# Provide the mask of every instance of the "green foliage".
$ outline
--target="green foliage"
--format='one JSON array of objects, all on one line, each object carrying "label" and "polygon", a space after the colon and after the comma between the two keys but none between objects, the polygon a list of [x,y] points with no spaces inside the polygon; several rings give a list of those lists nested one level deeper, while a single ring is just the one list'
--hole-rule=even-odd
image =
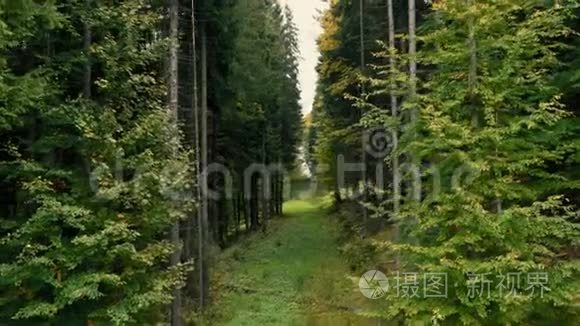
[{"label": "green foliage", "polygon": [[[412,224],[412,241],[395,245],[394,249],[402,253],[405,270],[426,273],[447,273],[449,292],[445,298],[391,298],[388,316],[403,316],[406,320],[449,324],[485,325],[490,324],[553,323],[565,314],[572,318],[574,294],[578,291],[578,261],[568,251],[576,245],[574,241],[580,236],[580,228],[574,222],[579,216],[566,197],[554,195],[556,189],[548,184],[575,182],[557,170],[549,168],[551,163],[563,160],[573,150],[560,139],[564,134],[552,131],[568,116],[560,101],[560,90],[551,82],[559,63],[557,54],[562,45],[559,40],[572,33],[565,23],[570,11],[566,6],[554,8],[537,1],[513,1],[473,2],[468,6],[462,1],[438,2],[420,37],[423,42],[420,60],[426,66],[433,67],[426,76],[417,102],[420,112],[420,119],[403,134],[402,151],[416,156],[417,160],[428,163],[439,171],[439,175],[424,172],[423,177],[427,198],[419,203],[409,200],[404,201],[401,216],[403,223]],[[491,287],[488,295],[470,296],[466,278],[470,273],[488,275],[492,279],[508,273],[520,273],[524,276],[534,272],[547,273],[549,290],[543,296],[526,293],[527,282],[518,285],[519,296],[505,296],[498,287]],[[473,88],[469,87],[470,49],[467,39],[471,30],[476,41],[477,78]],[[470,175],[459,183],[454,177],[462,168]],[[441,191],[431,186],[436,178],[441,182]]]},{"label": "green foliage", "polygon": [[[362,45],[365,64],[362,68],[360,24],[360,1],[329,0],[329,8],[322,13],[320,20],[323,30],[318,40],[318,45],[321,55],[317,68],[319,78],[314,106],[312,113],[312,135],[315,145],[310,147],[308,157],[311,165],[317,166],[316,174],[319,180],[331,186],[337,187],[336,173],[338,156],[342,155],[346,162],[362,162],[362,144],[369,128],[384,127],[384,123],[371,126],[371,122],[360,121],[369,105],[381,107],[388,99],[384,87],[372,97],[362,101],[363,93],[370,96],[369,78],[380,79],[379,72],[372,67],[384,67],[387,63],[384,53],[384,42],[387,38],[387,12],[384,1],[363,1],[363,12],[362,31],[365,39]],[[407,0],[394,0],[396,25],[401,29],[407,22]],[[361,179],[361,174],[351,173],[345,177],[346,186],[355,187]],[[372,166],[382,160],[366,155],[367,165]],[[420,13],[425,8],[426,2],[419,1],[416,6]]]},{"label": "green foliage", "polygon": [[351,108],[352,103],[344,98],[346,93],[357,94],[359,90],[358,84],[357,69],[360,65],[360,55],[355,51],[360,47],[356,43],[358,29],[357,25],[343,23],[345,19],[349,21],[353,21],[358,8],[351,4],[347,4],[340,1],[335,1],[330,4],[330,8],[325,11],[320,18],[323,32],[319,38],[318,43],[321,54],[317,68],[319,77],[316,96],[312,113],[312,126],[314,141],[315,145],[309,146],[310,152],[309,156],[311,164],[316,166],[316,174],[318,179],[330,186],[334,186],[336,182],[337,155],[345,155],[350,159],[357,158],[360,154],[358,150],[360,135],[352,126],[356,124],[359,113]]},{"label": "green foliage", "polygon": [[[165,239],[170,226],[184,217],[193,205],[187,194],[191,176],[188,155],[179,145],[179,135],[164,106],[165,92],[161,64],[165,51],[165,40],[155,38],[160,28],[161,9],[141,0],[130,0],[118,5],[95,3],[93,8],[85,7],[85,1],[65,1],[57,6],[51,1],[41,6],[32,1],[0,1],[0,20],[3,32],[0,40],[0,131],[3,141],[0,153],[0,184],[3,196],[0,223],[0,321],[3,325],[20,324],[86,324],[90,321],[97,324],[118,325],[153,323],[163,317],[163,306],[172,300],[172,289],[183,284],[187,265],[168,268],[168,259],[174,249]],[[79,78],[89,59],[96,81],[91,98],[79,98],[83,85]],[[93,33],[91,46],[88,52],[82,48],[82,20],[90,22]]]},{"label": "green foliage", "polygon": [[[229,95],[214,98],[221,108],[220,117],[219,144],[220,155],[225,158],[225,163],[241,173],[249,164],[266,161],[268,163],[282,163],[288,167],[294,167],[302,121],[298,84],[298,38],[292,15],[288,8],[283,10],[276,1],[238,1],[228,6],[216,4],[216,9],[220,14],[220,25],[225,25],[229,28],[221,34],[223,38],[215,47],[215,55],[223,55],[228,67],[218,67],[221,76]],[[224,55],[224,47],[228,49]]]},{"label": "green foliage", "polygon": [[[182,144],[192,142],[193,130],[180,135],[176,123],[167,111],[166,59],[169,42],[164,36],[167,4],[156,0],[91,1],[76,0],[36,2],[0,0],[0,159],[0,324],[154,324],[165,318],[164,306],[172,300],[174,288],[183,286],[188,264],[169,268],[169,258],[176,248],[166,240],[171,225],[191,216],[194,206],[191,197],[193,181],[191,154]],[[298,36],[291,12],[274,1],[196,1],[199,29],[202,24],[207,36],[209,93],[210,127],[214,138],[210,140],[210,160],[226,164],[239,173],[251,163],[282,163],[288,167],[294,166],[302,121],[297,77],[298,65]],[[189,66],[180,62],[180,103],[191,101],[190,92],[183,92],[191,79]],[[191,41],[184,37],[179,46],[186,52]],[[185,13],[190,3],[182,0],[179,10]],[[180,32],[191,28],[181,21]]]},{"label": "green foliage", "polygon": [[[419,15],[419,85],[417,94],[408,94],[408,58],[401,50],[380,49],[364,79],[356,76],[355,12],[342,10],[356,2],[333,1],[321,19],[324,31],[319,41],[322,57],[319,66],[320,83],[313,119],[315,163],[326,167],[321,176],[332,182],[336,172],[336,156],[345,153],[348,161],[357,161],[360,127],[394,129],[401,135],[397,155],[406,166],[416,164],[420,171],[422,197],[420,203],[414,200],[410,187],[404,187],[401,211],[395,218],[399,221],[400,241],[382,243],[399,255],[401,272],[418,272],[419,293],[423,293],[422,278],[426,273],[446,273],[449,292],[444,298],[402,297],[391,291],[382,315],[414,324],[477,325],[515,324],[552,324],[566,320],[572,325],[578,322],[579,267],[577,254],[580,231],[578,224],[578,143],[576,98],[578,7],[574,1],[551,2],[531,0],[473,1],[448,0],[433,2],[429,15]],[[493,283],[488,295],[471,296],[468,275],[487,275]],[[500,276],[515,272],[523,278],[516,287],[519,295],[507,296],[496,286]],[[548,292],[529,296],[527,275],[546,272]],[[379,215],[392,214],[391,197],[383,201],[366,204]],[[387,103],[391,92],[398,97],[400,117],[394,118]],[[361,250],[357,258],[365,262],[367,254],[361,241],[345,248],[347,252]],[[406,16],[406,6],[394,0],[395,12]],[[356,84],[365,81],[366,93],[358,97]],[[402,171],[403,186],[413,177]],[[393,69],[384,62],[393,57],[397,63]],[[412,110],[418,110],[418,120],[410,120]],[[395,17],[396,26],[404,26],[402,19]],[[365,38],[382,39],[366,32]],[[362,118],[354,110],[365,109]],[[391,165],[391,157],[385,157],[385,164]]]}]

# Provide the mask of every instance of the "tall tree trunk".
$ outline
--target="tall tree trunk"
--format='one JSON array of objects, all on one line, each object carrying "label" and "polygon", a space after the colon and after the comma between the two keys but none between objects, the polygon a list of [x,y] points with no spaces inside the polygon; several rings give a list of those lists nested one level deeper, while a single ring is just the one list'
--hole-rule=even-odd
[{"label": "tall tree trunk", "polygon": [[278,212],[281,217],[283,214],[284,194],[284,181],[285,183],[284,175],[281,175],[279,179],[279,194],[278,192],[279,200],[279,205]]},{"label": "tall tree trunk", "polygon": [[274,173],[270,181],[271,196],[270,199],[270,216],[272,217],[276,217],[277,215],[277,204],[278,206],[277,199],[277,182],[278,174]]},{"label": "tall tree trunk", "polygon": [[195,0],[191,0],[191,21],[192,29],[191,28],[192,51],[192,117],[194,124],[194,136],[192,140],[194,144],[196,180],[195,195],[197,202],[197,222],[197,235],[198,239],[197,244],[197,284],[198,296],[197,298],[200,311],[204,308],[206,296],[206,289],[210,286],[205,282],[209,278],[208,274],[207,253],[207,246],[205,242],[205,238],[207,223],[207,219],[204,214],[202,183],[201,146],[200,142],[201,138],[200,125],[200,113],[198,92],[197,47],[197,28],[195,12]]},{"label": "tall tree trunk", "polygon": [[206,169],[208,165],[208,143],[207,139],[208,131],[208,91],[207,60],[207,46],[206,23],[204,22],[200,25],[201,47],[201,134],[201,155],[200,178],[200,184],[202,188],[201,204],[202,226],[202,247],[205,249],[202,253],[202,259],[204,266],[202,281],[203,295],[200,299],[200,305],[204,307],[209,295],[209,270],[207,264],[207,253],[209,233],[208,228],[208,202],[207,198],[208,184]]},{"label": "tall tree trunk", "polygon": [[229,227],[229,222],[228,213],[226,209],[227,202],[223,193],[222,192],[222,196],[216,201],[217,210],[216,211],[216,215],[218,222],[218,230],[217,234],[218,238],[218,243],[222,249],[226,247]]},{"label": "tall tree trunk", "polygon": [[[408,0],[408,21],[409,47],[408,51],[409,57],[409,101],[416,101],[417,89],[417,56],[416,49],[417,45],[416,34],[416,4],[415,0]],[[421,191],[420,187],[421,181],[420,173],[418,174],[414,174],[412,188],[413,199],[418,203],[421,199]],[[418,111],[417,107],[413,107],[411,110],[410,122],[413,127],[418,120]],[[410,153],[411,160],[415,168],[419,169],[421,163],[418,157],[414,153]]]},{"label": "tall tree trunk", "polygon": [[[282,212],[281,211],[282,199],[281,195],[282,191],[281,183],[279,182],[283,179],[283,175],[279,173],[277,173],[274,182],[275,193],[274,191],[275,204],[274,208],[276,216],[281,216]],[[281,164],[280,162],[279,160],[279,164]]]},{"label": "tall tree trunk", "polygon": [[[471,123],[473,128],[479,128],[479,115],[477,109],[475,94],[475,90],[477,79],[477,45],[475,35],[474,17],[468,17],[468,32],[469,62],[468,85],[469,104],[471,107]],[[473,6],[473,0],[468,0],[468,6]]]},{"label": "tall tree trunk", "polygon": [[276,174],[276,177],[274,181],[274,190],[275,188],[274,195],[273,195],[275,199],[274,200],[275,204],[274,208],[276,217],[281,215],[280,207],[281,203],[280,192],[281,194],[280,180],[284,177],[280,174]]},{"label": "tall tree trunk", "polygon": [[268,225],[270,217],[269,215],[270,209],[269,201],[267,191],[269,181],[267,177],[263,177],[262,176],[260,185],[261,187],[260,191],[261,203],[262,218],[261,225],[262,232],[266,232]]},{"label": "tall tree trunk", "polygon": [[233,204],[234,206],[236,223],[235,230],[235,234],[236,238],[239,236],[241,219],[241,202],[240,198],[239,193],[236,192],[234,199],[233,197],[234,202]]},{"label": "tall tree trunk", "polygon": [[238,194],[240,207],[240,214],[243,215],[245,230],[243,231],[248,232],[250,228],[250,220],[249,215],[250,217],[248,198],[247,194],[245,192],[246,187],[244,183],[244,181],[243,172],[238,174],[239,186]]},{"label": "tall tree trunk", "polygon": [[[398,124],[391,129],[392,135],[393,147],[392,162],[393,176],[392,174],[393,190],[393,205],[395,214],[399,214],[400,196],[400,183],[399,158],[396,153],[398,149]],[[390,54],[389,57],[389,63],[392,74],[395,73],[396,67],[396,63],[395,54],[396,50],[395,45],[395,24],[393,12],[393,0],[388,0],[388,41]],[[398,102],[395,93],[395,79],[392,75],[390,83],[391,90],[390,91],[390,97],[391,113],[393,120],[398,121]]]},{"label": "tall tree trunk", "polygon": [[[92,34],[91,27],[86,20],[83,27],[84,31],[83,44],[83,49],[85,60],[84,68],[83,85],[83,97],[87,98],[91,98],[92,74],[92,70],[90,56],[90,48],[92,41]],[[91,11],[90,10],[92,0],[85,0],[85,9],[87,13]]]},{"label": "tall tree trunk", "polygon": [[[368,217],[368,212],[365,205],[367,200],[367,161],[366,144],[367,143],[363,144],[361,155],[363,169],[362,172],[362,184],[363,206],[362,204],[363,221],[366,222]],[[359,13],[360,17],[359,22],[360,44],[360,65],[361,73],[364,73],[365,67],[365,50],[364,23],[364,0],[359,0]],[[364,84],[365,83],[361,83],[361,97],[364,96],[365,91]],[[363,134],[367,131],[363,130]],[[361,115],[362,118],[362,112]]]},{"label": "tall tree trunk", "polygon": [[[178,13],[179,7],[179,0],[170,0],[169,5],[169,18],[170,22],[169,31],[169,36],[171,41],[169,49],[169,109],[172,117],[173,123],[177,124],[178,120],[178,58],[178,43],[179,17]],[[181,252],[179,248],[180,244],[180,224],[178,220],[173,226],[170,233],[170,241],[176,248],[171,257],[170,262],[171,266],[176,266],[180,263],[181,257]],[[179,326],[182,324],[181,303],[181,289],[174,289],[174,297],[171,308],[171,326]]]},{"label": "tall tree trunk", "polygon": [[[415,0],[408,0],[408,34],[409,42],[408,46],[409,62],[409,96],[411,100],[414,100],[417,90],[417,69],[416,46],[416,5]],[[411,109],[411,122],[413,123],[417,121],[417,117],[418,113],[416,108]]]},{"label": "tall tree trunk", "polygon": [[[395,79],[393,75],[390,76],[390,97],[391,115],[394,121],[397,121],[396,125],[392,127],[391,133],[392,135],[392,180],[393,202],[393,212],[396,219],[398,217],[400,210],[400,193],[401,195],[400,184],[399,157],[397,153],[398,149],[398,123],[399,119],[397,98],[395,92]],[[396,69],[396,63],[395,54],[396,50],[395,43],[395,24],[393,12],[393,0],[388,0],[387,6],[388,14],[388,42],[390,55],[389,56],[389,63],[391,74],[394,74]],[[400,233],[399,224],[396,220],[394,225],[395,231],[395,241],[399,241]],[[397,269],[400,261],[399,257],[397,254],[396,263]]]},{"label": "tall tree trunk", "polygon": [[[209,201],[209,208],[208,218],[210,223],[208,227],[216,244],[220,244],[222,236],[221,231],[222,222],[223,223],[220,203],[220,199],[218,198]],[[210,126],[207,133],[208,140],[208,162],[211,161],[212,163],[217,161],[217,135],[219,116],[219,110],[214,106],[209,112],[208,110]],[[212,177],[207,176],[207,180],[212,190],[219,194],[220,198],[223,196],[223,189],[221,186],[221,180],[217,174],[213,174]]]},{"label": "tall tree trunk", "polygon": [[270,192],[271,190],[269,202],[270,213],[270,217],[274,217],[277,216],[277,190],[276,188],[278,173],[275,173],[270,180]]},{"label": "tall tree trunk", "polygon": [[251,206],[252,208],[251,201],[251,191],[250,189],[250,194],[246,194],[244,190],[242,193],[242,197],[244,198],[243,204],[244,208],[243,213],[244,211],[245,229],[246,233],[250,233],[252,226],[252,215]]}]

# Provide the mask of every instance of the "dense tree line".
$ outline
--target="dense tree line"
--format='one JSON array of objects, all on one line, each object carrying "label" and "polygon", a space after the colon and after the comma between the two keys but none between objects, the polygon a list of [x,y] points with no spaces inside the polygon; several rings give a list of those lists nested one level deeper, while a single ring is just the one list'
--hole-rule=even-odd
[{"label": "dense tree line", "polygon": [[[167,306],[172,301],[172,325],[182,322],[181,306],[193,301],[202,305],[209,297],[209,246],[227,246],[239,232],[266,228],[268,218],[282,213],[283,173],[253,174],[249,193],[244,193],[243,171],[253,163],[279,163],[289,170],[293,166],[301,121],[297,80],[297,32],[288,9],[281,8],[276,1],[80,0],[42,1],[0,1],[0,323],[4,325],[99,325],[154,324],[168,319]],[[199,173],[214,163],[221,163],[233,173],[234,195],[228,198],[227,179],[216,173]],[[205,183],[220,196],[209,197],[203,190]],[[273,195],[262,195],[270,182]]]},{"label": "dense tree line", "polygon": [[[366,166],[371,166],[384,158],[366,155],[360,144],[369,140],[368,128],[359,122],[364,112],[363,108],[353,107],[354,98],[362,96],[367,85],[362,82],[362,74],[369,76],[376,75],[372,67],[388,65],[387,57],[378,55],[388,38],[387,18],[388,14],[386,1],[331,1],[329,9],[325,11],[320,19],[324,31],[318,41],[321,57],[317,68],[319,79],[316,99],[312,114],[314,125],[306,132],[319,135],[316,139],[316,146],[309,146],[310,165],[319,166],[316,175],[332,189],[337,188],[336,168],[337,170],[337,156],[342,155],[346,162],[366,162]],[[406,30],[408,5],[406,1],[394,1],[397,11],[394,16],[397,29],[393,32],[398,35],[396,42],[397,48],[406,48],[407,39],[399,35]],[[345,186],[355,192],[362,177],[362,171],[345,174]],[[384,95],[373,99],[374,104],[382,105],[388,102],[388,95]],[[420,3],[418,8],[419,14],[426,10],[424,3]],[[335,193],[340,198],[340,192]]]},{"label": "dense tree line", "polygon": [[[350,162],[374,163],[364,160],[363,134],[369,130],[380,130],[391,148],[382,158],[389,170],[383,183],[375,178],[374,167],[352,176],[353,180],[340,186],[358,188],[361,193],[387,193],[384,197],[357,196],[359,201],[379,218],[388,218],[395,224],[395,239],[381,247],[396,252],[394,267],[401,272],[440,273],[447,275],[448,295],[443,298],[407,297],[389,297],[389,307],[380,313],[391,318],[423,323],[484,325],[489,324],[549,324],[559,321],[577,322],[578,282],[578,198],[578,117],[577,100],[578,6],[574,1],[538,1],[532,0],[478,1],[440,0],[428,5],[413,1],[382,1],[385,15],[369,12],[369,21],[378,14],[385,24],[383,34],[375,35],[353,27],[351,21],[359,18],[356,10],[343,10],[357,5],[355,1],[332,1],[322,20],[324,31],[319,43],[322,54],[318,70],[320,78],[309,141],[316,172],[335,186],[336,198],[342,201],[345,189],[338,189],[336,169],[338,155],[351,152]],[[482,286],[510,273],[522,276],[515,289],[523,294],[532,282],[525,275],[545,274],[548,290],[542,295],[504,296],[500,288],[493,286],[485,296],[471,297],[468,278]],[[358,36],[358,40],[371,38],[378,41],[374,57],[362,68],[348,41]],[[419,292],[423,292],[423,279],[418,279]],[[376,1],[364,1],[369,6]]]}]

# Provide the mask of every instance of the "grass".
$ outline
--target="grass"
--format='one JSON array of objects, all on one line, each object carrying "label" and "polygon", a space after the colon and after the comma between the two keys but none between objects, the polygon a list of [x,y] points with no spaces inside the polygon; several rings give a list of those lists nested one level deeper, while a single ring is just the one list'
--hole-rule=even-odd
[{"label": "grass", "polygon": [[222,253],[213,275],[213,286],[214,302],[213,307],[206,316],[206,325],[229,325],[233,326],[252,325],[365,325],[368,323],[352,321],[361,318],[352,313],[362,298],[355,284],[349,277],[349,272],[339,254],[336,243],[337,232],[336,225],[325,212],[326,200],[311,200],[291,201],[286,204],[284,217],[273,220],[267,233],[254,235]]},{"label": "grass", "polygon": [[301,311],[300,294],[306,280],[311,276],[326,253],[334,248],[333,234],[324,229],[323,220],[317,214],[321,212],[312,201],[293,201],[285,205],[285,217],[271,222],[269,234],[259,235],[246,240],[241,244],[225,252],[217,272],[217,289],[220,295],[215,304],[218,316],[214,321],[221,325],[288,325],[288,322],[299,316]]}]

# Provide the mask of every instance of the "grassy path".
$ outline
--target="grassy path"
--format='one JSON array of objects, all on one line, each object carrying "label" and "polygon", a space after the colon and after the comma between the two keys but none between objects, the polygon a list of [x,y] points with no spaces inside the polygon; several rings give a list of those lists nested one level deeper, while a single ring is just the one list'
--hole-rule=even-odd
[{"label": "grassy path", "polygon": [[214,278],[215,287],[212,292],[218,295],[208,324],[215,325],[363,325],[370,324],[349,312],[361,296],[348,276],[348,271],[340,257],[335,242],[337,232],[334,225],[325,214],[320,204],[313,201],[295,201],[285,204],[285,217],[273,220],[268,234],[261,234],[245,240],[239,245],[224,252],[220,259]]}]

